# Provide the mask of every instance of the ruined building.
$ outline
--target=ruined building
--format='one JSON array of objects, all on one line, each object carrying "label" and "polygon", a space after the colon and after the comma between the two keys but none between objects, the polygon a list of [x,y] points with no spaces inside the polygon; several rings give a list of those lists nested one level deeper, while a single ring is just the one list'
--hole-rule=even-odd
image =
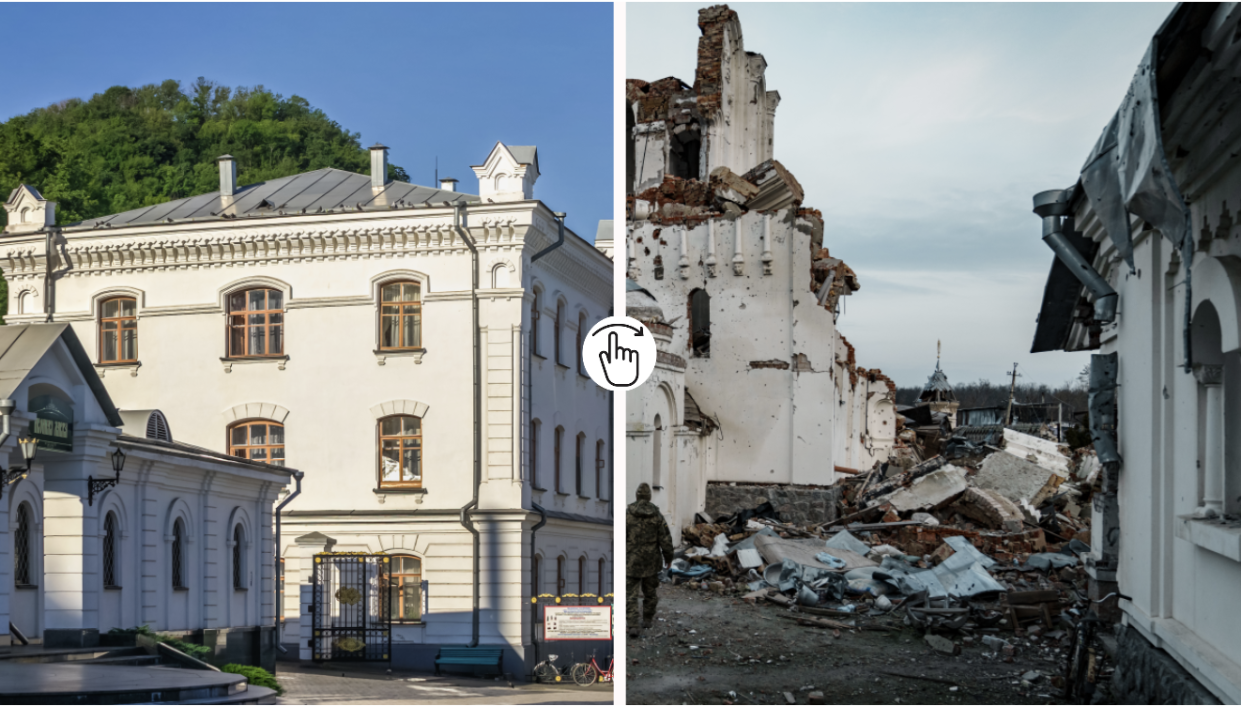
[{"label": "ruined building", "polygon": [[677,78],[627,81],[628,279],[627,312],[650,327],[658,342],[658,365],[652,378],[627,399],[628,492],[645,480],[654,487],[654,500],[667,512],[674,531],[706,506],[709,481],[806,485],[830,485],[840,473],[869,468],[887,458],[895,439],[894,384],[878,371],[858,367],[853,348],[836,329],[839,300],[859,290],[858,276],[825,246],[822,214],[803,205],[803,187],[774,156],[774,118],[780,95],[766,89],[764,56],[745,51],[737,13],[722,5],[699,12],[698,64],[692,88]]}]

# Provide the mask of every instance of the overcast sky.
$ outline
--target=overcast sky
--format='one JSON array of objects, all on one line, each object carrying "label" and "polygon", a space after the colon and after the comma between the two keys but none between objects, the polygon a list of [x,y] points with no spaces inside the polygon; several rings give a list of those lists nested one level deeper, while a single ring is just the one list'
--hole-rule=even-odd
[{"label": "overcast sky", "polygon": [[175,3],[99,4],[0,3],[0,27],[7,28],[2,45],[14,72],[0,95],[0,121],[70,98],[86,99],[115,85],[135,86],[175,79],[185,91],[199,75],[228,87],[262,85],[285,96],[300,95],[351,132],[360,132],[363,148],[380,141],[391,148],[390,160],[405,169],[415,184],[433,185],[437,157],[440,176],[458,178],[461,190],[477,194],[477,180],[469,166],[483,163],[497,140],[513,145],[537,145],[542,173],[534,193],[554,210],[567,211],[567,225],[591,241],[599,220],[613,218],[613,8],[607,3],[510,4],[366,3]]},{"label": "overcast sky", "polygon": [[[901,385],[922,385],[935,365],[936,339],[943,339],[943,366],[951,381],[998,380],[1018,361],[1024,381],[1057,384],[1074,377],[1088,361],[1088,353],[1029,353],[1044,283],[1054,256],[1041,241],[1041,225],[1031,209],[1034,192],[1071,185],[1099,134],[1119,105],[1151,38],[1173,7],[1173,3],[1029,4],[841,4],[729,3],[739,13],[746,49],[766,56],[768,89],[781,92],[775,130],[775,157],[795,174],[806,191],[806,205],[824,212],[826,245],[857,272],[862,288],[845,302],[839,328],[856,347],[859,365],[881,368]],[[631,3],[627,6],[626,69],[628,77],[652,80],[674,75],[692,84],[696,61],[698,4]]]}]

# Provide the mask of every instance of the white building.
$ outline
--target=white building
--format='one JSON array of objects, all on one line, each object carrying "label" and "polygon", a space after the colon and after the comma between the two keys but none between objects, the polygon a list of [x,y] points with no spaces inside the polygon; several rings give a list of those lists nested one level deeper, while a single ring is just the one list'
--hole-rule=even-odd
[{"label": "white building", "polygon": [[821,213],[802,207],[803,192],[797,181],[773,156],[774,115],[780,94],[766,89],[764,57],[745,50],[736,13],[722,5],[699,12],[699,61],[692,89],[677,78],[628,82],[628,189],[631,199],[627,233],[628,278],[633,280],[628,303],[654,331],[661,352],[654,377],[627,399],[628,493],[643,481],[652,483],[655,501],[669,516],[675,532],[704,506],[707,482],[716,481],[827,485],[837,479],[836,468],[868,470],[887,458],[895,440],[894,386],[882,373],[858,367],[853,348],[836,329],[837,301],[859,289],[852,269],[827,253]]},{"label": "white building", "polygon": [[[10,481],[0,498],[0,647],[23,641],[53,647],[91,647],[110,629],[148,625],[157,630],[191,633],[225,659],[271,665],[275,659],[273,506],[295,472],[287,468],[241,459],[174,441],[160,411],[118,413],[72,327],[66,323],[0,327],[0,394],[4,433],[0,433],[1,487]],[[32,435],[40,441],[33,463],[27,464],[17,442]],[[119,483],[98,483],[116,477],[114,461],[122,461]]]},{"label": "white building", "polygon": [[[182,441],[232,455],[293,465],[305,473],[301,494],[285,507],[279,527],[285,590],[280,605],[285,647],[308,658],[298,585],[310,582],[315,552],[388,553],[399,579],[392,657],[394,664],[429,669],[439,645],[507,645],[506,670],[520,674],[532,653],[531,593],[609,593],[613,585],[609,397],[581,371],[578,338],[611,307],[612,261],[570,230],[532,192],[540,171],[537,150],[498,144],[478,167],[479,196],[455,192],[455,179],[432,188],[386,181],[387,147],[371,147],[373,177],[328,168],[240,188],[231,156],[220,157],[221,191],[49,230],[36,191],[27,189],[9,200],[10,231],[0,242],[0,264],[10,285],[9,323],[71,322],[120,408],[163,410]],[[482,533],[477,554],[468,523]],[[46,234],[54,241],[48,262]]]},{"label": "white building", "polygon": [[1232,156],[1241,151],[1241,104],[1236,99],[1241,62],[1241,10],[1230,4],[1180,4],[1156,35],[1126,97],[1084,165],[1080,180],[1066,190],[1038,194],[1046,241],[1060,249],[1048,279],[1033,350],[1092,350],[1091,417],[1095,447],[1105,465],[1102,492],[1095,493],[1091,596],[1100,599],[1115,590],[1131,598],[1118,603],[1124,622],[1113,694],[1118,703],[1241,703],[1241,613],[1230,603],[1241,585],[1241,406],[1241,234],[1235,216],[1241,187],[1241,168]]}]

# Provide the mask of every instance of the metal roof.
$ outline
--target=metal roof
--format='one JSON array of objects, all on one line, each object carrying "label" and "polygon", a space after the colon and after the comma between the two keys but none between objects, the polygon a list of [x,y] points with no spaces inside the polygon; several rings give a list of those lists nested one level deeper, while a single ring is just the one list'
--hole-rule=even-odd
[{"label": "metal roof", "polygon": [[[946,376],[937,363],[936,369],[929,378],[918,399],[925,401],[934,397],[937,401],[948,400],[955,400],[955,396],[949,383]],[[942,393],[943,397],[939,397]]]},{"label": "metal roof", "polygon": [[536,171],[540,171],[537,158],[537,146],[512,146],[504,145],[506,147],[519,164],[534,164]]},{"label": "metal roof", "polygon": [[331,168],[313,171],[240,187],[232,199],[222,199],[218,191],[166,202],[121,213],[82,221],[66,226],[76,228],[106,228],[197,220],[220,220],[238,218],[362,211],[377,211],[420,206],[439,206],[449,203],[479,201],[475,195],[392,181],[377,193],[371,187],[370,176]]},{"label": "metal roof", "polygon": [[83,376],[111,425],[119,427],[124,423],[120,415],[71,326],[65,323],[13,325],[0,326],[0,398],[10,398],[38,363],[58,340],[63,340],[80,372]]}]

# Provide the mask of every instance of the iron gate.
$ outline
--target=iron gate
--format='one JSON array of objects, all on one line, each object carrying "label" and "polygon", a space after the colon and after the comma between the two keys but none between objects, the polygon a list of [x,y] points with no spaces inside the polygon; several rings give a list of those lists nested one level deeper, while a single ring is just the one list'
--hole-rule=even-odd
[{"label": "iron gate", "polygon": [[314,561],[312,618],[313,634],[311,646],[313,661],[391,661],[391,594],[389,578],[390,556],[353,552],[315,554]]}]

